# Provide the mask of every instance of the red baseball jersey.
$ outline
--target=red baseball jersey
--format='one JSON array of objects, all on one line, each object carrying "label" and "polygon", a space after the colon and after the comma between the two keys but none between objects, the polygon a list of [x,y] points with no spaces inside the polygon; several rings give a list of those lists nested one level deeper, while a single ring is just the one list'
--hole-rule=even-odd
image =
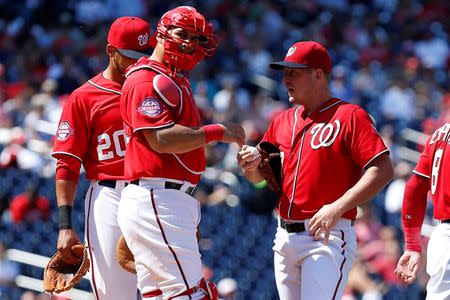
[{"label": "red baseball jersey", "polygon": [[447,149],[450,143],[450,124],[447,123],[435,131],[428,140],[416,166],[413,172],[416,174],[430,179],[430,190],[434,205],[434,217],[438,220],[450,219],[450,190],[448,187],[450,183],[450,147],[448,151]]},{"label": "red baseball jersey", "polygon": [[[151,177],[168,178],[190,182],[194,184],[198,183],[201,175],[204,171],[206,166],[205,149],[201,147],[182,154],[159,153],[152,149],[143,135],[142,130],[166,128],[178,124],[188,127],[199,127],[201,123],[200,115],[194,100],[188,79],[180,74],[172,77],[168,75],[168,71],[164,65],[146,58],[141,58],[127,73],[127,78],[122,88],[121,107],[126,132],[130,138],[127,146],[125,160],[125,179],[132,180],[144,177]],[[157,86],[160,81],[166,82],[165,86]]]},{"label": "red baseball jersey", "polygon": [[[278,115],[271,123],[262,140],[270,142],[278,146],[282,154],[283,168],[283,192],[278,202],[277,207],[278,214],[284,219],[301,220],[311,218],[322,206],[333,202],[339,198],[361,178],[364,168],[375,158],[388,150],[378,133],[369,115],[359,106],[347,103],[339,99],[333,98],[326,102],[323,106],[307,116],[302,106],[292,108]],[[343,218],[354,219],[356,215],[356,208],[344,213]]]},{"label": "red baseball jersey", "polygon": [[91,180],[123,179],[123,171],[126,142],[120,111],[121,84],[107,79],[100,73],[91,79],[73,92],[65,104],[63,110],[57,131],[52,156],[57,158],[63,155],[68,155],[76,158],[81,161],[85,169],[87,178]]}]

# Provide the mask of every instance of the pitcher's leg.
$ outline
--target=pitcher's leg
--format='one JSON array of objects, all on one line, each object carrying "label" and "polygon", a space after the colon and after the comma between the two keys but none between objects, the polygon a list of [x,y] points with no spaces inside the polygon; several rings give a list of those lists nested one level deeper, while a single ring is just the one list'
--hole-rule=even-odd
[{"label": "pitcher's leg", "polygon": [[356,240],[354,230],[352,228],[344,230],[336,230],[331,232],[329,241],[326,245],[321,242],[317,242],[317,247],[311,250],[311,255],[308,255],[302,262],[301,274],[302,278],[302,282],[301,293],[302,299],[341,299],[355,255],[356,247]]},{"label": "pitcher's leg", "polygon": [[301,270],[299,266],[293,262],[289,262],[288,258],[282,256],[278,253],[274,251],[274,265],[276,284],[280,299],[292,300],[296,299],[300,299],[301,289]]}]

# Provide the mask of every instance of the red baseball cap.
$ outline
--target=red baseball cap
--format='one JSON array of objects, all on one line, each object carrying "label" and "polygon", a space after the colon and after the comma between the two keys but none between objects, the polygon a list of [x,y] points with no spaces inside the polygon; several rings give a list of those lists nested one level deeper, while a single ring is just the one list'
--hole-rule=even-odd
[{"label": "red baseball cap", "polygon": [[150,24],[141,18],[130,16],[117,18],[111,25],[107,39],[108,43],[116,48],[120,54],[130,58],[137,59],[143,56],[149,56],[152,52],[150,28]]},{"label": "red baseball cap", "polygon": [[332,66],[331,58],[324,46],[317,42],[311,41],[307,41],[303,42],[298,42],[292,45],[289,49],[285,57],[284,61],[274,62],[270,64],[270,68],[279,70],[286,68],[309,68],[322,69],[325,73],[330,73]]}]

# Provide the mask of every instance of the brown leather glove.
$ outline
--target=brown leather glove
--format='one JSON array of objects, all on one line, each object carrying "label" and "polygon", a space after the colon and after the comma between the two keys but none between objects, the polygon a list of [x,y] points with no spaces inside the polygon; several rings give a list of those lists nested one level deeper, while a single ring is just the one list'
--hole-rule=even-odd
[{"label": "brown leather glove", "polygon": [[280,196],[282,192],[282,167],[280,151],[276,146],[269,142],[262,142],[256,146],[261,156],[261,161],[258,167],[259,171],[266,181],[270,189],[277,193]]},{"label": "brown leather glove", "polygon": [[134,256],[128,247],[125,239],[123,235],[119,238],[116,249],[116,258],[121,267],[125,270],[131,273],[136,274],[135,263]]},{"label": "brown leather glove", "polygon": [[64,262],[58,252],[55,253],[48,263],[44,271],[43,282],[44,280],[44,291],[50,293],[60,293],[69,290],[74,287],[74,285],[80,281],[90,268],[90,261],[87,254],[87,248],[84,244],[80,243],[71,247],[71,250],[74,255],[79,258],[79,263],[75,265]]}]

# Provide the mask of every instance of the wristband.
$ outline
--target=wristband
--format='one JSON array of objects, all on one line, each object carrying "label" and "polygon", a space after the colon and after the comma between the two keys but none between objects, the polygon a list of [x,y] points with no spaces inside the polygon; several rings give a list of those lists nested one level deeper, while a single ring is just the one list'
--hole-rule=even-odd
[{"label": "wristband", "polygon": [[208,143],[212,141],[219,141],[223,139],[224,133],[224,129],[222,125],[218,124],[212,124],[210,125],[206,125],[202,127],[204,129],[205,135],[205,139],[206,143]]},{"label": "wristband", "polygon": [[58,226],[59,230],[66,229],[72,229],[71,219],[72,207],[71,205],[63,205],[59,207],[58,208]]}]

